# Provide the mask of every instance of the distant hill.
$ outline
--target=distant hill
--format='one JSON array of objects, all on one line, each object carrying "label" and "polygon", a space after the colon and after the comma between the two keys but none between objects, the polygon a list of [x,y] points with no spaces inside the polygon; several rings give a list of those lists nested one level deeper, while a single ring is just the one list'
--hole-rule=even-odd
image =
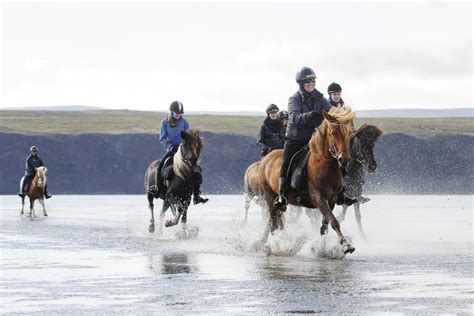
[{"label": "distant hill", "polygon": [[[384,109],[362,110],[353,109],[357,111],[357,117],[364,118],[431,118],[474,117],[474,108],[435,109],[425,109],[421,108],[409,109]],[[152,111],[144,111],[109,109],[95,106],[75,105],[65,105],[63,106],[26,107],[10,108],[0,108],[0,112],[3,111],[108,111],[122,111],[152,113],[164,113],[165,111],[156,112]],[[258,117],[265,116],[264,111],[188,111],[185,115],[200,115],[223,116],[243,116]]]},{"label": "distant hill", "polygon": [[[146,133],[157,134],[162,120],[166,113],[140,111],[118,110],[70,111],[10,111],[0,111],[0,131],[30,134],[52,134],[109,133],[113,134],[124,133]],[[395,133],[403,133],[411,135],[422,136],[463,134],[474,135],[474,117],[430,117],[424,118],[412,117],[408,118],[400,117],[364,117],[356,116],[355,125],[359,126],[364,123],[376,125],[385,130],[386,134]],[[260,126],[265,117],[264,113],[257,116],[242,116],[198,114],[187,113],[185,116],[192,127],[210,132],[246,135],[256,137]]]}]

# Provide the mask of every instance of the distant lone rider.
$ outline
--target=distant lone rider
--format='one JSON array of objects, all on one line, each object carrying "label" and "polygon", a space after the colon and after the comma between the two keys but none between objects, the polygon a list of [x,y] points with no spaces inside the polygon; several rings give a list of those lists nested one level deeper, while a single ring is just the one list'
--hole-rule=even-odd
[{"label": "distant lone rider", "polygon": [[284,145],[284,139],[286,128],[283,124],[281,120],[278,119],[278,113],[279,109],[277,105],[273,104],[269,104],[266,109],[267,117],[264,121],[260,128],[257,141],[257,145],[261,147],[261,155],[262,157],[266,155],[274,149],[282,149]]},{"label": "distant lone rider", "polygon": [[[24,198],[27,192],[36,173],[36,168],[44,166],[42,159],[38,155],[38,149],[36,146],[32,146],[30,149],[31,154],[26,158],[25,165],[25,174],[21,191],[17,194],[21,197]],[[47,200],[52,197],[47,190],[47,186],[46,184],[44,195]]]},{"label": "distant lone rider", "polygon": [[[181,142],[181,138],[180,133],[189,129],[189,122],[183,117],[184,111],[183,104],[179,101],[173,101],[170,106],[168,115],[161,121],[160,138],[160,142],[166,147],[166,152],[161,160],[156,173],[156,185],[154,185],[149,188],[149,192],[158,197],[160,188],[159,184],[161,180],[161,170],[164,163],[167,158],[172,156],[176,153]],[[200,186],[202,182],[202,176],[200,166],[197,166],[194,170],[193,181],[194,179],[194,195],[193,200],[194,204],[205,203],[209,200],[200,196]]]}]

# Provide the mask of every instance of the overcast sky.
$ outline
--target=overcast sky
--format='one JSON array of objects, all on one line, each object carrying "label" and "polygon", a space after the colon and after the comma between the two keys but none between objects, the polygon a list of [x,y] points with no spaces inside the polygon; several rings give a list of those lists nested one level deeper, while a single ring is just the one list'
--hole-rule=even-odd
[{"label": "overcast sky", "polygon": [[286,109],[288,99],[298,88],[294,80],[296,71],[304,65],[312,67],[318,76],[316,87],[326,95],[327,86],[334,81],[342,84],[344,101],[357,109],[404,108],[412,107],[435,108],[472,107],[472,3],[428,2],[402,3],[376,2],[317,2],[207,3],[119,2],[45,3],[41,2],[19,3],[3,1],[2,6],[1,32],[2,58],[1,107],[28,107],[60,105],[84,105],[141,110],[166,110],[172,100],[181,100],[188,111],[264,111],[267,104],[274,103]]}]

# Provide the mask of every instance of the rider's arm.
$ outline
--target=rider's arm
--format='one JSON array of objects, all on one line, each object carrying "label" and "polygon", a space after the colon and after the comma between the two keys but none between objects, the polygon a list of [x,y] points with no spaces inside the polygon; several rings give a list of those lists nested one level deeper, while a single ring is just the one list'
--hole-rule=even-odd
[{"label": "rider's arm", "polygon": [[303,107],[299,98],[296,94],[295,96],[290,97],[288,107],[289,117],[289,121],[291,121],[294,125],[299,126],[305,126],[308,122],[323,116],[317,111],[311,111],[304,113],[302,111],[302,107]]},{"label": "rider's arm", "polygon": [[170,141],[169,141],[167,129],[167,121],[165,118],[162,122],[160,130],[160,142],[164,147],[165,145],[166,150],[170,149],[171,147],[172,146]]}]

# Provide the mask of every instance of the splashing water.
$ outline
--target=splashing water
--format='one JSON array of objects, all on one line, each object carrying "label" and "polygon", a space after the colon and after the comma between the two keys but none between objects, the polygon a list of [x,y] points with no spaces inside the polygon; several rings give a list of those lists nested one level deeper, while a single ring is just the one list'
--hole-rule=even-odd
[{"label": "splashing water", "polygon": [[[311,251],[316,258],[342,259],[343,259],[345,255],[342,247],[337,236],[333,235],[325,235],[317,239],[315,239],[314,243],[311,247]],[[350,237],[349,239],[346,235],[346,239],[350,242]]]},{"label": "splashing water", "polygon": [[263,247],[263,251],[268,255],[283,256],[292,256],[296,254],[303,246],[306,239],[305,235],[295,236],[290,236],[287,231],[282,231],[278,230],[269,236],[267,241]]}]

